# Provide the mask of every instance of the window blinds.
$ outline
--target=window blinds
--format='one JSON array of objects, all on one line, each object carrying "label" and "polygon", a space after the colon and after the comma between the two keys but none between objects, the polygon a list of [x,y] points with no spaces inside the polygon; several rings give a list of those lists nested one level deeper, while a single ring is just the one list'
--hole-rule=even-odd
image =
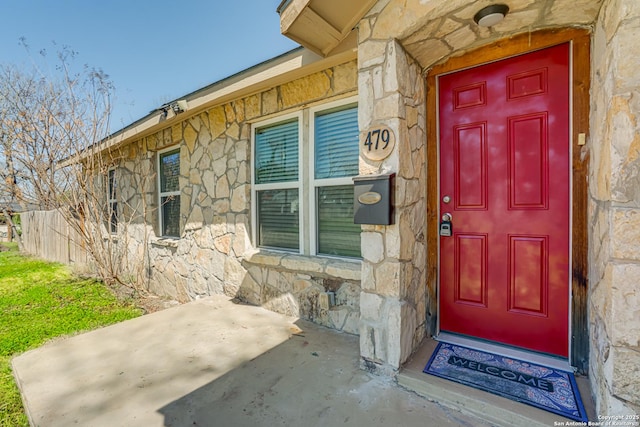
[{"label": "window blinds", "polygon": [[256,159],[255,180],[255,184],[261,184],[279,182],[296,181],[298,178],[298,122],[296,118],[291,121],[278,124],[274,126],[258,129],[256,133],[255,154]]},{"label": "window blinds", "polygon": [[260,246],[275,247],[291,249],[299,249],[299,212],[298,189],[289,189],[287,190],[266,190],[258,192],[258,212],[259,222],[258,237]]},{"label": "window blinds", "polygon": [[317,189],[318,204],[317,208],[318,216],[318,252],[324,254],[357,257],[361,256],[360,239],[361,228],[359,224],[354,224],[353,217],[354,208],[353,204],[354,190],[353,185],[342,186],[322,187]]},{"label": "window blinds", "polygon": [[315,178],[319,179],[354,176],[358,174],[359,143],[359,135],[357,115],[357,107],[355,106],[347,109],[318,114],[315,119]]}]

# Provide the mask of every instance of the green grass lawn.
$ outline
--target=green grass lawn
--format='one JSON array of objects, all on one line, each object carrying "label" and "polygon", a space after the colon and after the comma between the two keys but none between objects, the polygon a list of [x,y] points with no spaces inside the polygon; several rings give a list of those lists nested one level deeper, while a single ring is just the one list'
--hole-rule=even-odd
[{"label": "green grass lawn", "polygon": [[11,372],[10,361],[13,356],[39,346],[52,338],[81,332],[140,316],[143,312],[134,306],[133,302],[118,301],[111,291],[103,284],[94,280],[75,278],[65,266],[23,256],[18,253],[15,245],[10,245],[11,251],[0,251],[0,426],[6,427],[21,426],[28,426],[18,389]]}]

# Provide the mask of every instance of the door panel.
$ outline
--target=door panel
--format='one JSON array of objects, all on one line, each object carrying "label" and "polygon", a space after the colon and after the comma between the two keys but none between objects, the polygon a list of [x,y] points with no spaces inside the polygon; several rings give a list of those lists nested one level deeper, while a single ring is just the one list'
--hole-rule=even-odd
[{"label": "door panel", "polygon": [[454,127],[454,137],[453,146],[455,161],[454,174],[454,198],[456,209],[486,209],[487,181],[486,123],[474,123]]},{"label": "door panel", "polygon": [[523,314],[546,316],[548,312],[548,236],[510,236],[509,269],[509,301],[508,310],[512,312],[519,312]]},{"label": "door panel", "polygon": [[509,209],[530,209],[534,208],[543,209],[548,209],[548,186],[549,176],[547,156],[548,148],[548,120],[546,112],[524,116],[509,118],[508,149],[509,190]]},{"label": "door panel", "polygon": [[[452,237],[440,237],[440,329],[561,356],[568,356],[569,277],[569,45],[565,44],[439,77],[440,171],[440,212],[452,214]],[[450,196],[450,203],[445,203],[445,196]]]},{"label": "door panel", "polygon": [[483,235],[455,234],[455,240],[456,261],[455,270],[455,302],[463,304],[469,304],[484,307],[487,305],[487,282],[486,278],[487,242],[487,236]]}]

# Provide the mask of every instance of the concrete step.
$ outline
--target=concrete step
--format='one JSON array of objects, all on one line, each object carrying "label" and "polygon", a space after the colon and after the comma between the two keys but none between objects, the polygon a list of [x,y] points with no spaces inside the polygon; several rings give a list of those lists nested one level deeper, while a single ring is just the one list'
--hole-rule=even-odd
[{"label": "concrete step", "polygon": [[[430,339],[426,339],[418,350],[400,372],[397,377],[398,384],[430,400],[463,413],[480,419],[493,425],[503,427],[523,426],[532,427],[548,427],[574,421],[540,409],[480,390],[434,376],[422,372],[431,355],[437,346],[437,341]],[[576,378],[589,419],[596,419],[588,382],[585,377]]]}]

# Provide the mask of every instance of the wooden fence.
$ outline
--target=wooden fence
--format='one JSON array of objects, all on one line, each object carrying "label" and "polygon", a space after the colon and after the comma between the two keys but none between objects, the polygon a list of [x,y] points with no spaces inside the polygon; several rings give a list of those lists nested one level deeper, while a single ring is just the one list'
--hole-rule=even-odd
[{"label": "wooden fence", "polygon": [[44,259],[82,267],[88,265],[88,254],[82,245],[82,239],[76,230],[70,227],[61,213],[55,211],[32,211],[21,213],[22,237],[25,252]]}]

